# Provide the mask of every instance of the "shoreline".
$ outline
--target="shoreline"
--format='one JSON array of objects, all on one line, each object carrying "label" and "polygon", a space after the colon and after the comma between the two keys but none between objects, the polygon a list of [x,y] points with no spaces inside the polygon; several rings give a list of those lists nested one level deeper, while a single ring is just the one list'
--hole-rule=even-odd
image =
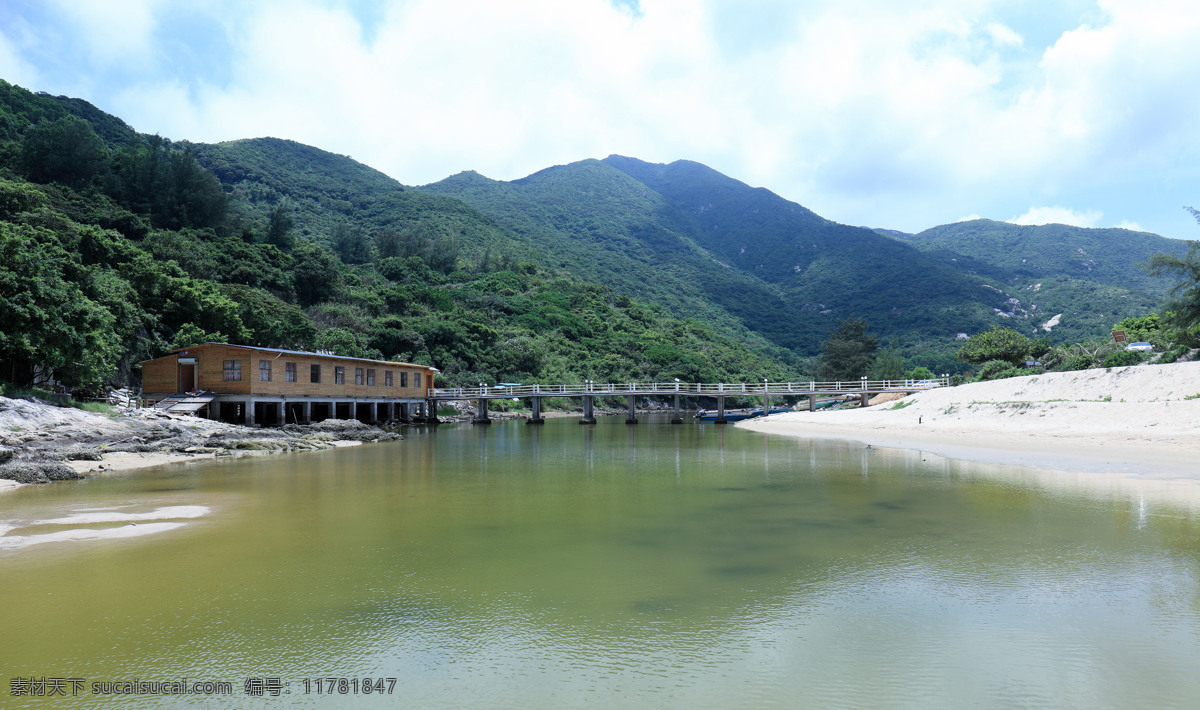
[{"label": "shoreline", "polygon": [[0,492],[15,490],[26,485],[78,479],[101,472],[126,471],[182,462],[328,449],[367,442],[402,440],[401,434],[354,420],[327,420],[312,424],[265,428],[249,427],[147,408],[106,414],[96,414],[67,407],[61,407],[30,397],[13,399],[0,397],[0,478]]},{"label": "shoreline", "polygon": [[1100,480],[1116,476],[1132,484],[1174,482],[1196,490],[1195,498],[1200,501],[1200,467],[1196,457],[1200,441],[1200,362],[1044,374],[976,383],[922,392],[866,409],[817,412],[789,412],[734,424],[747,430],[799,438],[850,441],[867,446],[923,452],[948,459],[982,464],[1012,466]]}]

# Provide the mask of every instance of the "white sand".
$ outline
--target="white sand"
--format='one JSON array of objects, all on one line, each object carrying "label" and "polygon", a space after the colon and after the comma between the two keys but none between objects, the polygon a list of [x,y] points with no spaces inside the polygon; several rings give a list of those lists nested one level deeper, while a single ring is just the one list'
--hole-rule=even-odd
[{"label": "white sand", "polygon": [[859,410],[784,413],[737,424],[743,428],[798,437],[850,440],[877,447],[915,449],[951,459],[1024,466],[1071,473],[1118,474],[1125,478],[1181,482],[1200,489],[1200,398],[1186,399],[1200,394],[1200,362],[1104,369],[1049,374],[970,384],[919,393],[898,401]]}]

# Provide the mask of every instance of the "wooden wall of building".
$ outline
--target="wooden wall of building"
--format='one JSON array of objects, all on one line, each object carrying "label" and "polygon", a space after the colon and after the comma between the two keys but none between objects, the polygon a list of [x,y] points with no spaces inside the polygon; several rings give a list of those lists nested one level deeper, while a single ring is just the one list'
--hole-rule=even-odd
[{"label": "wooden wall of building", "polygon": [[[198,361],[200,389],[221,394],[239,394],[363,398],[368,397],[425,398],[432,374],[430,368],[412,364],[338,358],[312,354],[279,353],[226,345],[206,344],[179,351],[165,357],[143,363],[143,392],[147,394],[175,393],[178,386],[178,357],[195,357]],[[228,360],[241,362],[241,381],[224,380],[224,363]],[[260,379],[260,361],[271,362],[269,382]],[[296,382],[286,382],[286,363],[296,364]],[[321,366],[320,383],[311,383],[311,367],[314,363]],[[344,384],[335,384],[336,367],[344,367]],[[355,368],[363,368],[363,385],[355,385]],[[375,370],[375,386],[366,385],[368,368]],[[388,370],[393,374],[393,385],[389,388],[385,383]],[[400,387],[402,372],[407,374],[407,387]],[[419,372],[421,376],[421,387],[415,386],[415,376]]]}]

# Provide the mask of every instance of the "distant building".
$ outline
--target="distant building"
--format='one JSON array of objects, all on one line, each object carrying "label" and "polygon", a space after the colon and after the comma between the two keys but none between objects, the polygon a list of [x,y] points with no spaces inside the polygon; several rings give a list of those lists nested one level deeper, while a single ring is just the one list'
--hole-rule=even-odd
[{"label": "distant building", "polygon": [[424,415],[434,384],[435,368],[415,364],[364,359],[309,352],[215,343],[173,350],[168,355],[141,363],[143,397],[170,411],[193,412],[234,423],[272,425],[320,421],[326,419],[357,419],[370,422]]}]

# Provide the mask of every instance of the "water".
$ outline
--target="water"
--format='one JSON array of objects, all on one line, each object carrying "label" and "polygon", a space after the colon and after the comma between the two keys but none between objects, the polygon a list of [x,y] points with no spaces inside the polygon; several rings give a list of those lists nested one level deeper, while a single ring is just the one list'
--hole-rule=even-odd
[{"label": "water", "polygon": [[[325,452],[191,464],[24,489],[0,498],[0,634],[0,707],[398,707],[1195,707],[1200,686],[1200,512],[1130,494],[1040,485],[1020,472],[850,444],[773,438],[737,429],[612,418],[584,428],[573,420],[446,427],[398,442]],[[99,696],[88,691],[94,681],[184,679],[231,682],[230,696]],[[83,678],[83,693],[66,700],[10,696],[12,677]],[[312,678],[395,678],[391,693],[319,694]],[[286,692],[272,699],[245,696],[245,679],[278,677]]]}]

